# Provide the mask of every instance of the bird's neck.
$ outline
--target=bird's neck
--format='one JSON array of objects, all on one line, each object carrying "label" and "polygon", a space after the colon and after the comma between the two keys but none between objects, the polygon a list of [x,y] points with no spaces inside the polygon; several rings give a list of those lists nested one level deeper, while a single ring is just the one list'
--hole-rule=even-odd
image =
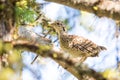
[{"label": "bird's neck", "polygon": [[66,39],[68,34],[66,32],[62,32],[64,33],[59,34],[59,39],[61,43],[61,40],[64,44],[64,39]]},{"label": "bird's neck", "polygon": [[64,48],[68,46],[68,41],[67,37],[68,39],[68,34],[65,32],[61,33],[59,36],[60,44],[61,48]]},{"label": "bird's neck", "polygon": [[62,31],[62,32],[59,33],[60,38],[62,36],[64,36],[69,35],[67,33]]}]

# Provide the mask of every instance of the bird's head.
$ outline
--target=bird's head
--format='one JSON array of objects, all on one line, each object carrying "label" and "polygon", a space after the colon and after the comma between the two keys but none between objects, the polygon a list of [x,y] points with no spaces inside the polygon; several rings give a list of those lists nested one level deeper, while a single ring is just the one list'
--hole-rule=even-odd
[{"label": "bird's head", "polygon": [[65,23],[64,25],[63,22],[59,21],[55,21],[54,23],[51,23],[51,28],[52,26],[54,30],[55,28],[55,31],[59,34],[66,33]]}]

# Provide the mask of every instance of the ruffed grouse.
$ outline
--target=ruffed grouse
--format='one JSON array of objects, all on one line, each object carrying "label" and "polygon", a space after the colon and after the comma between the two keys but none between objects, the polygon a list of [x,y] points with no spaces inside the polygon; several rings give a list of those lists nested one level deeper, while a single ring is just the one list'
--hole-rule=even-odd
[{"label": "ruffed grouse", "polygon": [[88,57],[94,57],[98,55],[100,51],[101,53],[102,50],[106,50],[106,48],[102,46],[100,46],[85,38],[81,36],[73,35],[68,35],[65,29],[65,25],[61,22],[59,21],[55,21],[57,22],[51,23],[51,25],[55,30],[58,34],[60,42],[60,47],[65,51],[69,53],[73,56],[76,57],[80,57],[78,56],[82,57],[81,62],[82,62]]}]

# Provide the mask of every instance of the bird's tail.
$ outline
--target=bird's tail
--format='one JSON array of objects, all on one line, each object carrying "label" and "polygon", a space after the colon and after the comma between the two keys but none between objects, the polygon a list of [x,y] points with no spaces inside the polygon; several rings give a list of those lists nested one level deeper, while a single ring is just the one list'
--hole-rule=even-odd
[{"label": "bird's tail", "polygon": [[103,46],[99,46],[100,50],[107,50],[107,48]]}]

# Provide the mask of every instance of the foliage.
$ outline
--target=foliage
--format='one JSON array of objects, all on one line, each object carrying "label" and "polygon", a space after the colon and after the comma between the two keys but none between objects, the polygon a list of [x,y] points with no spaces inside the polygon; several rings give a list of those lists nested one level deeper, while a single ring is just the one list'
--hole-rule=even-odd
[{"label": "foliage", "polygon": [[33,23],[38,15],[36,11],[37,6],[38,7],[35,1],[36,0],[20,0],[20,1],[16,3],[15,11],[16,13],[16,22],[18,25],[23,24],[28,24]]},{"label": "foliage", "polygon": [[103,72],[103,76],[109,80],[120,80],[120,72],[116,69],[108,69]]},{"label": "foliage", "polygon": [[[8,4],[4,2],[5,3],[0,3],[0,17],[1,15],[0,22],[3,19],[5,19],[5,22],[8,23],[10,22],[6,22],[12,19],[11,18],[11,17],[15,19],[16,20],[14,20],[17,27],[25,24],[29,24],[36,25],[35,20],[36,22],[36,19],[39,15],[40,12],[38,8],[39,8],[40,5],[37,2],[36,4],[36,0],[15,0],[17,2],[13,2],[15,1],[13,0],[8,0],[9,4],[13,6],[12,7],[8,7]],[[7,42],[3,42],[0,38],[0,73],[1,77],[0,75],[0,80],[18,80],[21,78],[17,75],[20,75],[21,70],[22,72],[22,66],[23,68],[21,56],[20,54],[22,52],[16,48],[14,48],[13,43]],[[103,72],[103,76],[109,80],[112,80],[116,79],[114,80],[120,79],[120,72],[119,72],[116,70],[107,70]],[[42,53],[46,52],[45,51],[45,50],[49,50],[52,47],[48,46],[40,46],[36,45],[31,47],[30,45],[25,45],[28,47],[34,48],[38,48],[39,49],[35,52]],[[67,29],[69,30],[71,29],[67,23],[69,22],[66,20],[63,22],[67,24]],[[49,30],[53,31],[54,30],[50,30],[52,29],[47,27],[43,29],[47,30],[45,31],[51,31]],[[86,28],[90,29],[88,30],[90,31],[94,29],[91,26]],[[87,13],[83,13],[82,15],[84,19],[85,18],[86,14]],[[56,58],[57,58],[57,56],[54,52],[53,57]],[[50,33],[48,33],[53,35],[56,33],[52,32]],[[13,35],[14,38],[15,36],[15,41],[18,37],[16,39],[16,35]],[[97,10],[97,8],[95,7],[93,8]],[[12,15],[16,15],[14,16],[10,16]],[[10,13],[11,15],[9,15]],[[83,19],[82,21],[84,21]],[[15,34],[17,34],[16,32]],[[83,23],[84,25],[84,22]]]},{"label": "foliage", "polygon": [[[5,29],[8,29],[5,31],[6,35],[8,31],[8,34],[13,29],[14,25],[18,27],[22,25],[23,24],[30,24],[34,23],[35,20],[38,15],[38,11],[37,9],[40,5],[39,6],[36,2],[36,0],[4,0],[0,1],[0,17],[1,15],[0,20],[0,35],[2,30],[3,32],[3,28],[1,27],[1,23],[2,25]],[[0,36],[0,73],[1,77],[0,75],[0,80],[21,80],[20,78],[20,74],[22,70],[23,62],[22,64],[22,59],[20,53],[21,55],[21,51],[15,48],[14,47],[12,42],[10,41],[6,41],[4,42],[2,38],[1,40],[1,34]],[[17,32],[13,32],[12,37],[15,37],[12,39],[17,39],[16,36]],[[4,33],[3,36],[6,36]],[[8,40],[7,38],[6,40]]]}]

